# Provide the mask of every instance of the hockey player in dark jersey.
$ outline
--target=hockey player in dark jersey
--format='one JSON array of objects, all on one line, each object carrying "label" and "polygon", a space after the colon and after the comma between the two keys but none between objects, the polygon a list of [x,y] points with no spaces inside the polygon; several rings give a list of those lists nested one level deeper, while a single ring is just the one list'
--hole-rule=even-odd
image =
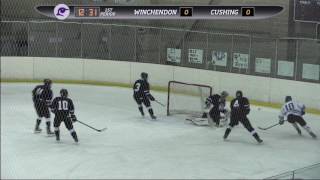
[{"label": "hockey player in dark jersey", "polygon": [[[209,115],[210,117],[216,125],[218,128],[220,124],[221,114],[219,113],[223,113],[225,116],[225,118],[228,118],[228,112],[226,108],[225,107],[226,103],[226,99],[229,94],[225,91],[223,91],[220,95],[218,94],[211,95],[207,98],[205,103],[206,103],[207,108],[209,108]],[[207,115],[205,112],[202,117],[206,119]]]},{"label": "hockey player in dark jersey", "polygon": [[242,123],[244,127],[248,130],[259,143],[260,143],[264,142],[262,141],[257,133],[252,126],[247,116],[248,115],[250,111],[250,107],[249,100],[245,97],[243,97],[243,95],[241,91],[237,91],[236,94],[236,98],[232,100],[230,105],[231,111],[231,117],[230,121],[229,126],[226,130],[223,138],[226,139],[230,133],[232,128],[240,122]]},{"label": "hockey player in dark jersey", "polygon": [[77,121],[76,117],[74,113],[74,108],[73,101],[69,98],[68,97],[68,91],[65,89],[61,89],[60,92],[60,97],[57,97],[53,100],[52,105],[52,111],[55,115],[54,122],[54,130],[57,142],[58,141],[60,141],[60,131],[59,129],[61,122],[64,122],[65,126],[69,131],[75,142],[78,142],[78,138],[76,133],[73,127],[73,122]]},{"label": "hockey player in dark jersey", "polygon": [[156,117],[151,106],[150,100],[153,101],[156,99],[150,94],[150,87],[148,81],[148,74],[144,72],[142,72],[141,75],[141,79],[136,80],[133,86],[133,95],[134,99],[138,105],[138,108],[142,116],[144,116],[144,113],[142,104],[144,104],[146,107],[152,119],[156,119]]},{"label": "hockey player in dark jersey", "polygon": [[47,130],[47,134],[49,135],[53,135],[53,133],[50,129],[50,123],[51,125],[50,118],[50,113],[49,109],[53,95],[51,88],[52,82],[50,79],[44,79],[44,83],[43,85],[39,85],[34,88],[32,92],[32,98],[36,112],[38,116],[37,121],[36,119],[36,124],[34,132],[36,133],[40,133],[41,132],[41,128],[40,130],[39,126],[41,122],[43,118],[44,119],[46,120]]}]

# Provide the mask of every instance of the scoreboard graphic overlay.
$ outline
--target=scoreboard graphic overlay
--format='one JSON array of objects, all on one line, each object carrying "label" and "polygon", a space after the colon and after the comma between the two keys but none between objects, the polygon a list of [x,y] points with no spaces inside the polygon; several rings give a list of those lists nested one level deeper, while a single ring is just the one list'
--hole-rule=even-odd
[{"label": "scoreboard graphic overlay", "polygon": [[[277,15],[283,11],[283,7],[279,6],[90,6],[84,5],[80,6],[72,5],[65,5],[70,9],[62,9],[64,12],[69,10],[69,13],[67,19],[136,19],[263,19],[271,17]],[[48,17],[55,18],[59,15],[63,15],[62,13],[58,14],[54,14],[54,9],[59,6],[39,6],[35,8],[39,13]]]},{"label": "scoreboard graphic overlay", "polygon": [[313,23],[320,23],[320,0],[295,0],[294,3],[294,20],[297,21]]}]

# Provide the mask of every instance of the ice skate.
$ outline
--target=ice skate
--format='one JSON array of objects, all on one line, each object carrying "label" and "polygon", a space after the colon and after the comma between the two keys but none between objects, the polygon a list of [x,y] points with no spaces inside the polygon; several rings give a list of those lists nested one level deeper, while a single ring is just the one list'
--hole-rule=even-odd
[{"label": "ice skate", "polygon": [[37,133],[41,133],[42,129],[41,129],[38,127],[37,126],[34,130],[35,135]]}]

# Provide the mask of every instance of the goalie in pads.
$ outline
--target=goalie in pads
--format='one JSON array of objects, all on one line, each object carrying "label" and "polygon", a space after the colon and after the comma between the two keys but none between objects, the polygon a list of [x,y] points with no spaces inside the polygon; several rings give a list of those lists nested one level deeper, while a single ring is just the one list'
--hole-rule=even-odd
[{"label": "goalie in pads", "polygon": [[218,94],[211,95],[207,98],[205,103],[206,107],[203,114],[201,118],[195,118],[190,120],[196,125],[205,126],[209,125],[210,126],[222,127],[226,125],[229,117],[230,116],[230,112],[226,109],[226,99],[229,94],[225,91],[223,91],[220,95]]}]

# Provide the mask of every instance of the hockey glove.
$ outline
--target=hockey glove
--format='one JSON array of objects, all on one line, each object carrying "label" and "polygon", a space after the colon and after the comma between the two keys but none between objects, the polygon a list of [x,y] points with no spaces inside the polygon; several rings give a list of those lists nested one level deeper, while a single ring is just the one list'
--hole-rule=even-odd
[{"label": "hockey glove", "polygon": [[207,100],[205,103],[206,107],[206,108],[210,108],[211,103]]},{"label": "hockey glove", "polygon": [[279,124],[282,125],[284,124],[284,117],[283,116],[279,116]]},{"label": "hockey glove", "polygon": [[150,93],[149,98],[151,101],[155,101],[155,99]]},{"label": "hockey glove", "polygon": [[73,114],[72,114],[70,118],[72,121],[72,122],[76,122],[77,120],[76,116]]},{"label": "hockey glove", "polygon": [[203,113],[202,118],[207,118],[207,113]]}]

